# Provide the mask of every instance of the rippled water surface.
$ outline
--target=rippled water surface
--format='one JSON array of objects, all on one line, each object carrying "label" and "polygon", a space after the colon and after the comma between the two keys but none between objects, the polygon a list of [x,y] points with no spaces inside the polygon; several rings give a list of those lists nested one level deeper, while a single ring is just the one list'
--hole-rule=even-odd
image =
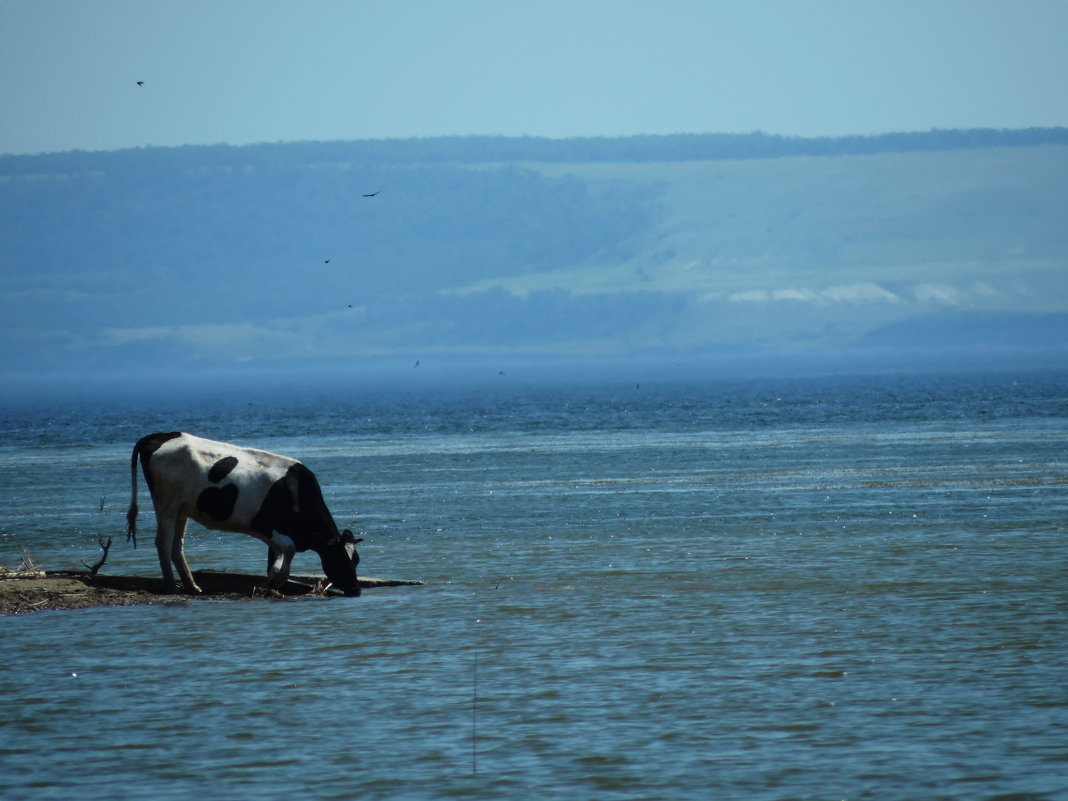
[{"label": "rippled water surface", "polygon": [[[273,402],[237,392],[211,397],[11,403],[0,412],[0,564],[17,563],[22,548],[49,569],[74,568],[97,557],[97,537],[116,535],[105,571],[153,575],[159,569],[148,536],[136,551],[120,537],[129,498],[129,453],[135,439],[150,431],[179,429],[297,456],[316,472],[338,523],[363,532],[361,574],[427,580],[427,586],[369,590],[359,599],[250,600],[38,613],[0,619],[0,783],[3,799],[390,798],[1068,799],[1068,560],[1065,555],[1068,478],[1068,376],[889,377],[730,382],[590,382],[558,387],[515,379],[472,388],[329,389]],[[262,572],[264,547],[253,539],[192,527],[185,547],[192,567]],[[311,553],[297,556],[295,572],[320,570]],[[142,482],[142,528],[151,530],[151,508]]]}]

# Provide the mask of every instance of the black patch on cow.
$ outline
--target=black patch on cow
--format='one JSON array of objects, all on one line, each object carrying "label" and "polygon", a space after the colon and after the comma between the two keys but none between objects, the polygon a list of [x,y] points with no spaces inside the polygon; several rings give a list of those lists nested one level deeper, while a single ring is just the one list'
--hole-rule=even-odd
[{"label": "black patch on cow", "polygon": [[239,493],[237,485],[229,484],[221,488],[209,487],[200,493],[197,499],[197,506],[200,511],[217,521],[223,521],[229,519],[233,512]]},{"label": "black patch on cow", "polygon": [[217,483],[227,476],[238,464],[238,459],[234,456],[228,456],[221,459],[214,464],[210,470],[207,477],[209,482],[213,483]]},{"label": "black patch on cow", "polygon": [[285,534],[293,540],[296,550],[300,552],[313,549],[317,551],[338,537],[337,529],[323,499],[320,487],[313,473],[302,464],[296,463],[288,469],[286,475],[273,484],[265,497],[260,509],[250,522],[251,528],[268,537],[275,531]]},{"label": "black patch on cow", "polygon": [[[250,521],[250,528],[269,538],[274,530],[290,536],[298,516],[298,480],[294,474],[294,468],[300,465],[293,465],[284,476],[272,484],[255,516]],[[299,551],[307,550],[308,546],[295,540],[295,545]]]},{"label": "black patch on cow", "polygon": [[136,444],[133,450],[131,467],[135,467],[139,456],[143,474],[150,493],[153,489],[153,479],[148,467],[152,454],[168,441],[182,436],[182,432],[171,432],[167,433],[154,433],[141,438]]},{"label": "black patch on cow", "polygon": [[182,432],[171,432],[167,433],[154,433],[141,438],[137,444],[137,448],[141,455],[142,460],[147,461],[152,454],[168,441],[182,436]]}]

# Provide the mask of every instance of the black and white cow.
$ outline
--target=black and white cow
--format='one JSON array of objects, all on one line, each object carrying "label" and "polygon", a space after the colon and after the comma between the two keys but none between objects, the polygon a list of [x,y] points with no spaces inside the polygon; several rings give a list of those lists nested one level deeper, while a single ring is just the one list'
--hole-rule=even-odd
[{"label": "black and white cow", "polygon": [[185,433],[154,433],[139,440],[133,448],[131,460],[132,499],[127,516],[127,536],[136,546],[137,490],[137,463],[139,459],[153,501],[157,522],[156,544],[166,593],[177,590],[170,563],[175,565],[187,592],[200,593],[184,556],[183,541],[187,520],[191,518],[211,530],[248,534],[268,544],[269,586],[277,590],[287,581],[294,552],[312,549],[319,555],[328,580],[347,595],[360,595],[356,569],[359,559],[354,547],[358,541],[348,529],[339,533],[313,473],[297,460],[271,453],[201,438]]}]

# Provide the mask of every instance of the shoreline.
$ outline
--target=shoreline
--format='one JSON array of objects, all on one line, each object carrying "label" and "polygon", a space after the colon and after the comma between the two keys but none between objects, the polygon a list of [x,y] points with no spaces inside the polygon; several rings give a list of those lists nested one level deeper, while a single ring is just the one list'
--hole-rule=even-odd
[{"label": "shoreline", "polygon": [[[94,576],[88,571],[47,571],[35,570],[22,575],[15,571],[0,575],[0,617],[44,611],[70,610],[114,606],[161,605],[181,605],[202,600],[227,600],[240,601],[261,600],[284,601],[306,596],[322,599],[343,597],[341,593],[331,589],[321,590],[322,576],[293,576],[281,589],[280,594],[271,594],[265,589],[266,577],[206,570],[194,571],[194,576],[203,591],[200,595],[178,594],[163,594],[161,577],[131,576],[100,574]],[[425,585],[424,581],[359,577],[360,589]]]}]

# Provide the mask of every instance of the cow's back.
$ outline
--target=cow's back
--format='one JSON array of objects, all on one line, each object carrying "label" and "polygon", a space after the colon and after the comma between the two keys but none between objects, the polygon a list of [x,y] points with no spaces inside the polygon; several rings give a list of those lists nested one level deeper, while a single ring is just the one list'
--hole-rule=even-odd
[{"label": "cow's back", "polygon": [[286,475],[293,466],[300,463],[293,459],[268,452],[210,440],[183,433],[160,442],[147,438],[155,448],[142,462],[156,508],[189,517],[212,529],[248,532],[272,486]]}]

